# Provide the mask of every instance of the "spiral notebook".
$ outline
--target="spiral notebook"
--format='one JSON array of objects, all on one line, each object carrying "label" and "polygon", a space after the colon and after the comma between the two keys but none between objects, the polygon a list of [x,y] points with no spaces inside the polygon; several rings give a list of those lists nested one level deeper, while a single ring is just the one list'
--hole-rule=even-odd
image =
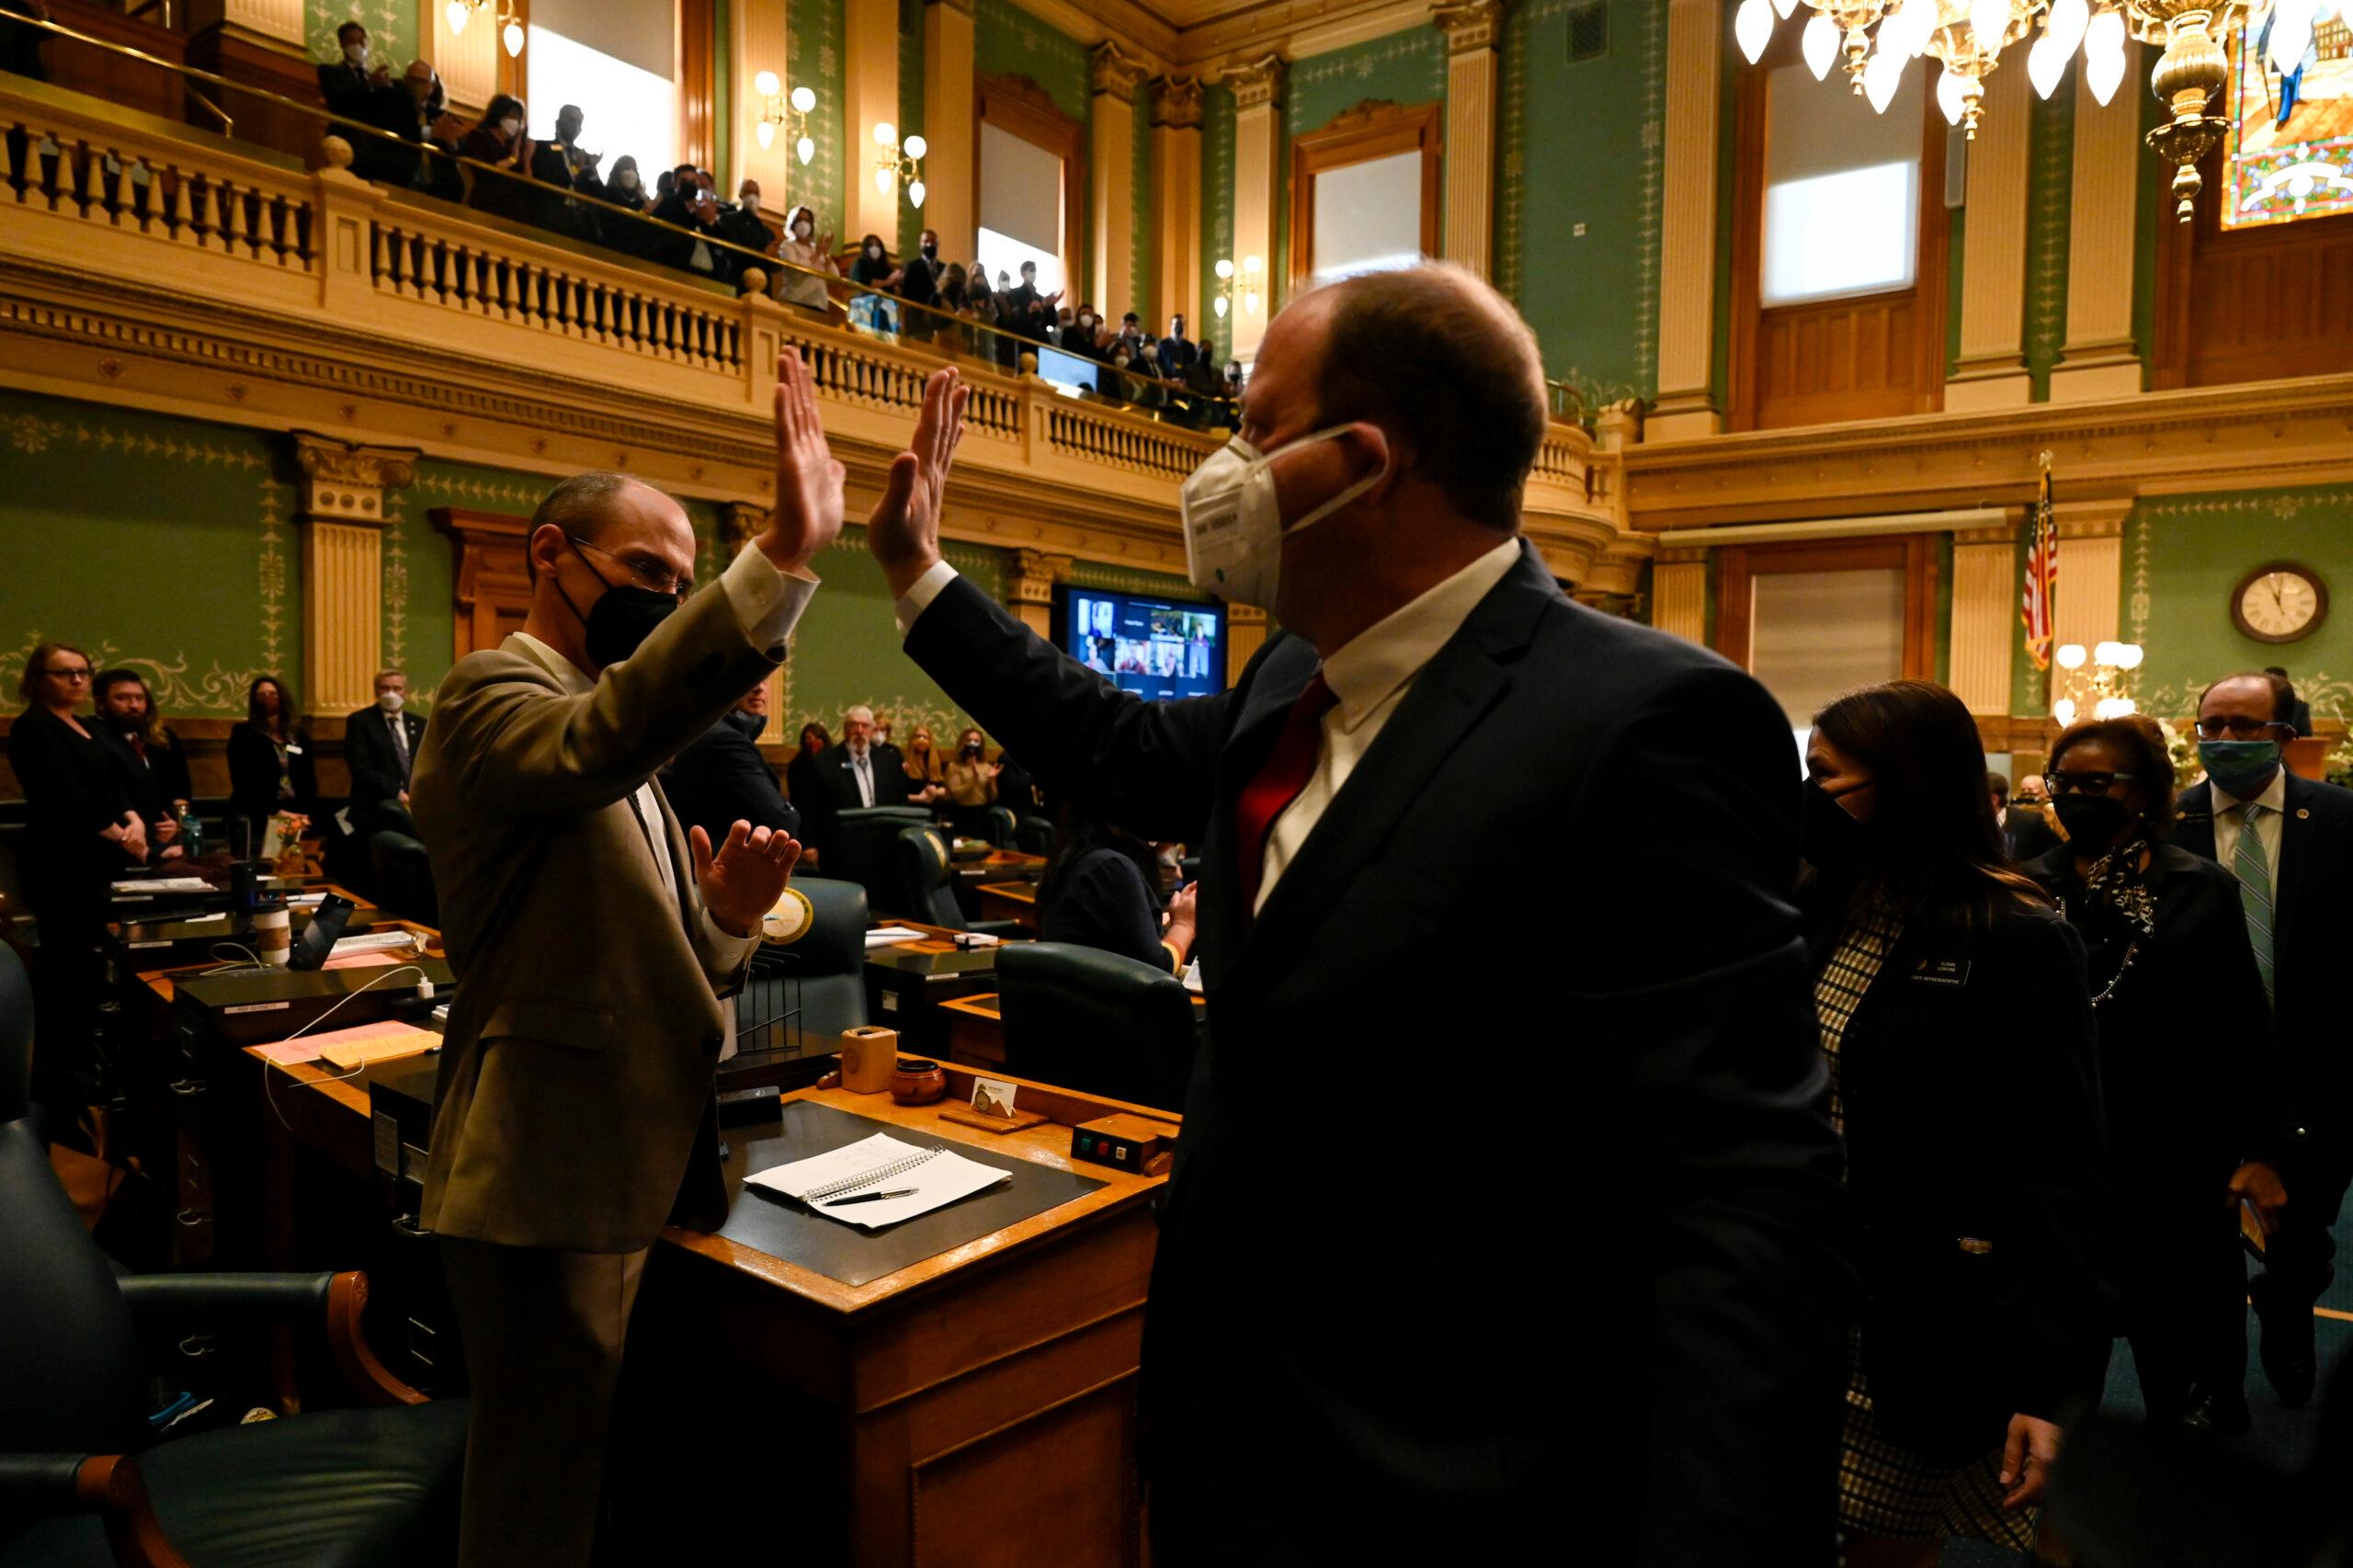
[{"label": "spiral notebook", "polygon": [[[753,1173],[745,1181],[800,1201],[813,1211],[873,1231],[928,1212],[1010,1178],[1006,1171],[963,1158],[947,1148],[915,1145],[880,1133],[822,1154]],[[913,1189],[907,1197],[840,1205],[835,1200],[868,1192]]]}]

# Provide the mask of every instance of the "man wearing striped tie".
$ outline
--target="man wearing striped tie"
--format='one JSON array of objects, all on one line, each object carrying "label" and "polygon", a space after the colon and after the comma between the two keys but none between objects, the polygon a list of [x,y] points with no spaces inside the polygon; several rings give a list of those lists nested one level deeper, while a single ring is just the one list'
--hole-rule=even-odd
[{"label": "man wearing striped tie", "polygon": [[2333,1226],[2353,1170],[2353,1052],[2336,993],[2347,954],[2353,954],[2353,791],[2290,775],[2280,763],[2283,744],[2295,737],[2292,688],[2281,676],[2253,672],[2219,680],[2201,696],[2197,721],[2205,780],[2180,793],[2178,843],[2233,869],[2290,1077],[2299,1131],[2296,1153],[2288,1172],[2289,1202],[2251,1294],[2262,1325],[2261,1358],[2268,1377],[2285,1403],[2301,1406],[2311,1395],[2316,1371],[2312,1307],[2333,1279]]}]

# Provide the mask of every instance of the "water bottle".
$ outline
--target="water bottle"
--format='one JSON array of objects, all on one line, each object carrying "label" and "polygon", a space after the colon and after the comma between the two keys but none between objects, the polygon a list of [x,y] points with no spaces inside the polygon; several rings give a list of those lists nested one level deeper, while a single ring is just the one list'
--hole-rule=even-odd
[{"label": "water bottle", "polygon": [[191,865],[199,860],[204,851],[202,822],[191,809],[183,808],[178,818],[180,828],[180,841],[186,861]]}]

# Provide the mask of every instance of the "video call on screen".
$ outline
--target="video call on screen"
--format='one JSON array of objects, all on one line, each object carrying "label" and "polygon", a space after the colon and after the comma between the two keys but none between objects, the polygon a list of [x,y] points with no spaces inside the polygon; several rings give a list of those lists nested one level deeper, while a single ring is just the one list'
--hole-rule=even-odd
[{"label": "video call on screen", "polygon": [[1086,665],[1110,677],[1120,688],[1154,699],[1213,694],[1222,688],[1220,617],[1211,609],[1122,595],[1073,591],[1068,597],[1070,649]]}]

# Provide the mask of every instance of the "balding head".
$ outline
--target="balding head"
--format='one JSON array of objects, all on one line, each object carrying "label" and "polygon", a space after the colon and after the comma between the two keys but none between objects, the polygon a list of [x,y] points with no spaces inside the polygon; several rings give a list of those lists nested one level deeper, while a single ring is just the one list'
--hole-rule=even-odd
[{"label": "balding head", "polygon": [[585,636],[587,617],[608,591],[629,586],[664,591],[692,583],[697,544],[690,522],[677,503],[658,490],[624,475],[596,472],[565,480],[550,492],[534,513],[527,540],[527,564],[534,590],[525,629],[593,676],[602,663],[588,654]]}]

